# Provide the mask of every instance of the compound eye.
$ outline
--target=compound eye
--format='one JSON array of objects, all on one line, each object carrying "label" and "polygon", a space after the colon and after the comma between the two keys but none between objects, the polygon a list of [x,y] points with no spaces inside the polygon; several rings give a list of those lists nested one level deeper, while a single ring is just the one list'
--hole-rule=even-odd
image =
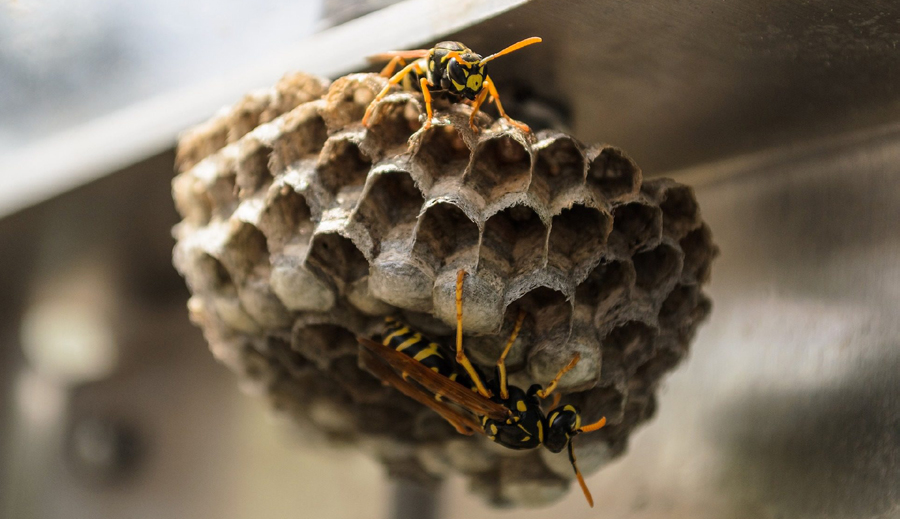
[{"label": "compound eye", "polygon": [[461,65],[457,62],[456,57],[450,60],[448,67],[448,73],[451,79],[457,83],[461,85],[465,85],[467,81],[466,80],[466,76]]}]

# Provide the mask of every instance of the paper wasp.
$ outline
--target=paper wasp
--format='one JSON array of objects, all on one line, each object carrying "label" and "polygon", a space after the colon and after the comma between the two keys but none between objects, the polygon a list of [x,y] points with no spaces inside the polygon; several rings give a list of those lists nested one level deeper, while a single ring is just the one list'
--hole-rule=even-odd
[{"label": "paper wasp", "polygon": [[466,271],[460,270],[457,275],[456,290],[456,358],[445,358],[438,346],[404,324],[389,318],[381,343],[362,337],[358,339],[363,348],[359,351],[364,365],[383,382],[435,411],[463,434],[483,433],[495,442],[512,449],[533,449],[542,445],[555,454],[566,448],[578,481],[589,504],[593,508],[593,499],[576,464],[572,441],[577,434],[598,430],[606,424],[605,417],[590,425],[582,425],[579,410],[573,405],[559,406],[559,392],[555,395],[549,417],[541,409],[541,400],[554,392],[561,377],[576,365],[580,358],[577,354],[545,388],[536,383],[526,391],[508,383],[505,360],[520,331],[525,315],[520,312],[511,335],[496,364],[496,376],[485,385],[484,376],[465,356],[462,341],[462,290]]},{"label": "paper wasp", "polygon": [[[486,69],[485,64],[498,57],[535,43],[543,41],[538,37],[531,37],[514,44],[499,52],[483,58],[460,42],[447,41],[439,43],[430,49],[388,52],[370,57],[371,60],[390,60],[382,72],[383,76],[390,77],[388,83],[369,105],[362,121],[365,126],[372,114],[376,102],[385,97],[393,85],[403,82],[410,88],[409,77],[412,73],[416,79],[411,85],[420,89],[424,97],[427,114],[425,128],[430,127],[433,116],[432,96],[436,94],[444,94],[454,101],[470,100],[473,107],[469,120],[469,126],[475,131],[479,131],[473,120],[489,94],[501,116],[515,126],[526,132],[531,132],[528,126],[511,118],[505,113],[495,86]],[[404,67],[394,75],[393,71],[399,65]],[[407,65],[406,60],[415,60]]]}]

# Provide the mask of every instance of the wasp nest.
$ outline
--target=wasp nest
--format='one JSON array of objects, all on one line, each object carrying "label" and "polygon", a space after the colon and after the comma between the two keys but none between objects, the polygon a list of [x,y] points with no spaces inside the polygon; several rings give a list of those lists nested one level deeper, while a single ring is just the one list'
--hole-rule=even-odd
[{"label": "wasp nest", "polygon": [[468,128],[468,105],[445,106],[432,126],[423,129],[421,95],[396,91],[378,104],[368,129],[359,120],[385,80],[375,75],[349,75],[331,83],[299,73],[283,79],[272,91],[252,95],[181,138],[173,194],[183,220],[176,228],[175,264],[191,289],[190,314],[205,334],[214,355],[237,374],[245,386],[266,394],[272,405],[338,440],[356,442],[375,453],[393,475],[430,481],[452,472],[466,474],[475,490],[495,504],[532,505],[558,500],[574,475],[564,453],[510,451],[480,436],[462,437],[438,415],[381,383],[359,365],[357,337],[378,334],[385,315],[397,316],[436,339],[451,345],[455,322],[454,291],[457,270],[465,268],[464,325],[468,354],[490,372],[520,310],[528,316],[508,359],[513,384],[545,383],[578,352],[582,361],[560,381],[563,402],[580,406],[586,424],[607,416],[607,427],[575,439],[580,468],[588,474],[624,451],[631,431],[654,414],[659,380],[685,357],[697,326],[709,314],[710,302],[701,290],[716,250],[691,188],[663,178],[643,182],[640,170],[621,150],[607,146],[586,146],[557,131],[526,134],[481,114],[478,134]]}]

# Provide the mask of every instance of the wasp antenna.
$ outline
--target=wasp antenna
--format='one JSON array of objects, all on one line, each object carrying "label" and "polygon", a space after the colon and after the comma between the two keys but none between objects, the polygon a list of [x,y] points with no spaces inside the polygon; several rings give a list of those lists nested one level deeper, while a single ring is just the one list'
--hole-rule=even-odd
[{"label": "wasp antenna", "polygon": [[541,42],[543,40],[539,37],[531,37],[516,43],[506,48],[501,51],[486,57],[481,60],[478,64],[483,64],[489,61],[501,56],[515,51],[529,45]]},{"label": "wasp antenna", "polygon": [[590,507],[593,508],[594,504],[592,496],[576,463],[572,441],[570,440],[568,444],[568,450],[569,458],[574,470],[580,486]]},{"label": "wasp antenna", "polygon": [[606,425],[606,418],[602,417],[601,419],[594,423],[580,428],[577,430],[579,433],[583,433],[592,432],[598,430]]}]

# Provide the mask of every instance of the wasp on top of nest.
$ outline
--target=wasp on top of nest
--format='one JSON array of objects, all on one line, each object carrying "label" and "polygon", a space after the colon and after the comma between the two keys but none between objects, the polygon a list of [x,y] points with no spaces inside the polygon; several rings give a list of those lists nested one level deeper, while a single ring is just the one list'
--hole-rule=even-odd
[{"label": "wasp on top of nest", "polygon": [[[382,76],[390,77],[389,81],[368,107],[362,122],[366,126],[373,111],[376,102],[385,97],[393,86],[403,82],[407,89],[416,88],[421,90],[425,101],[427,116],[424,127],[429,127],[433,118],[432,95],[445,95],[453,101],[470,101],[473,107],[469,120],[469,124],[473,131],[478,131],[474,118],[489,94],[495,104],[501,117],[505,118],[509,123],[526,132],[530,132],[530,128],[525,124],[515,120],[505,113],[493,81],[487,73],[485,65],[489,61],[527,46],[542,41],[540,37],[531,37],[516,43],[494,54],[484,57],[476,53],[460,42],[447,41],[436,44],[433,48],[405,51],[393,51],[369,57],[372,61],[390,60],[388,64],[382,71]],[[394,75],[393,71],[399,65],[404,67]],[[414,75],[415,81],[410,81],[410,74]],[[407,65],[406,60],[415,60]]]}]

